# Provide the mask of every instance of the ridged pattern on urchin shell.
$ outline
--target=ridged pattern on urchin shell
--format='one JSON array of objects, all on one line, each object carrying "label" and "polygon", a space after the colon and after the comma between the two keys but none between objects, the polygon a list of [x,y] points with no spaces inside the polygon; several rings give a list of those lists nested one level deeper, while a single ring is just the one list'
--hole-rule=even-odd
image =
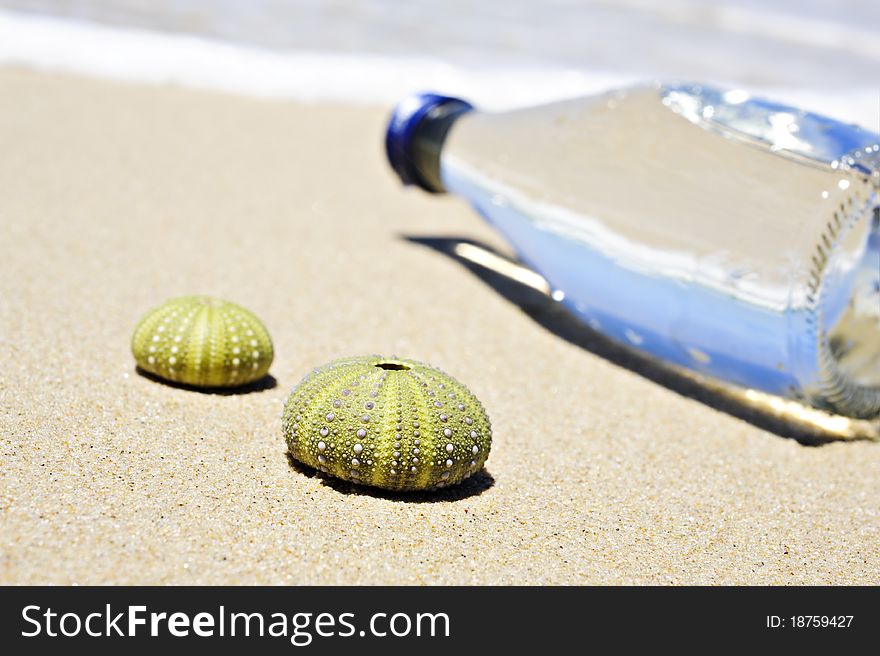
[{"label": "ridged pattern on urchin shell", "polygon": [[391,490],[425,490],[458,483],[481,469],[489,453],[491,442],[490,421],[479,400],[462,384],[440,370],[414,360],[368,356],[340,359],[316,369],[296,386],[287,400],[282,417],[282,426],[291,457],[313,468],[345,480]]},{"label": "ridged pattern on urchin shell", "polygon": [[131,344],[132,352],[139,367],[165,380],[200,387],[232,387],[246,384],[266,376],[273,359],[273,345],[264,324],[250,311],[231,302],[205,296],[186,296],[170,300],[149,311],[136,326]]}]

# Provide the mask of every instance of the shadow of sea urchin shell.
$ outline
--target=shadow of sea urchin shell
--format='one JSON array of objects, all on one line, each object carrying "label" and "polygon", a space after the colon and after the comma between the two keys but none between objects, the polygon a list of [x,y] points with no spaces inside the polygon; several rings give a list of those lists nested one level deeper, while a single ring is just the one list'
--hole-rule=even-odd
[{"label": "shadow of sea urchin shell", "polygon": [[206,296],[186,296],[170,300],[151,310],[142,318],[135,329],[132,341],[132,351],[139,368],[168,381],[199,387],[235,387],[261,379],[266,375],[273,359],[273,346],[267,330],[259,319],[248,310],[233,303]]},{"label": "shadow of sea urchin shell", "polygon": [[286,402],[282,419],[282,426],[291,456],[300,462],[345,480],[391,490],[425,490],[458,483],[481,469],[488,455],[491,444],[491,428],[489,419],[478,399],[463,385],[440,370],[412,360],[366,356],[336,360],[315,370],[299,383]]}]

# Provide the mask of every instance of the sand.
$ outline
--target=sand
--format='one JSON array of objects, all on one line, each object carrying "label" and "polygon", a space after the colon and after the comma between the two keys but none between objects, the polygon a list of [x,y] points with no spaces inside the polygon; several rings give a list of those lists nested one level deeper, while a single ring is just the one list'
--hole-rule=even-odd
[{"label": "sand", "polygon": [[[401,189],[385,164],[381,145],[386,109],[260,101],[168,88],[147,88],[6,69],[0,76],[0,582],[22,584],[549,584],[630,583],[767,584],[877,583],[880,570],[880,448],[872,442],[833,442],[807,447],[768,422],[701,403],[697,394],[594,347],[528,288],[464,266],[449,254],[462,239],[507,254],[504,244],[462,201]],[[435,494],[393,495],[329,481],[289,462],[280,429],[281,407],[290,390],[309,369],[339,356],[368,353],[397,354],[433,363],[467,384],[483,401],[494,423],[494,445],[485,471],[461,486]],[[275,341],[274,382],[242,394],[209,394],[171,387],[136,374],[128,343],[141,313],[167,298],[184,293],[211,293],[241,303],[264,319]]]}]

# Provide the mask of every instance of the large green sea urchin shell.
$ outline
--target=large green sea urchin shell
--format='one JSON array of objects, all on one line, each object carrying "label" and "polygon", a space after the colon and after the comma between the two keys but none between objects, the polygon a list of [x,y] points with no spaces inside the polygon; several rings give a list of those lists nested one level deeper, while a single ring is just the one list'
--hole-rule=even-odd
[{"label": "large green sea urchin shell", "polygon": [[136,326],[132,340],[132,352],[139,367],[165,380],[200,387],[232,387],[247,384],[265,376],[273,360],[273,346],[267,330],[259,319],[248,310],[230,302],[206,296],[186,296],[170,300],[149,311]]},{"label": "large green sea urchin shell", "polygon": [[413,360],[369,356],[340,359],[314,370],[299,383],[287,400],[282,417],[282,427],[292,457],[312,467],[345,480],[391,490],[425,490],[457,483],[481,469],[488,455],[491,443],[490,422],[480,402],[466,387],[442,371]]}]

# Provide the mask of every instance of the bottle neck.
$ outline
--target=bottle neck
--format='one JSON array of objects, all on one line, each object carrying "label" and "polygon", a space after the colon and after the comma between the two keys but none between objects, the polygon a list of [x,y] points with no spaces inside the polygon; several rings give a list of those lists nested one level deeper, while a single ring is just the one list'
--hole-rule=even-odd
[{"label": "bottle neck", "polygon": [[474,110],[469,103],[457,99],[432,108],[416,126],[412,137],[411,156],[416,174],[415,182],[426,191],[433,193],[445,193],[446,190],[442,182],[441,169],[441,154],[445,140],[452,126],[460,116]]}]

